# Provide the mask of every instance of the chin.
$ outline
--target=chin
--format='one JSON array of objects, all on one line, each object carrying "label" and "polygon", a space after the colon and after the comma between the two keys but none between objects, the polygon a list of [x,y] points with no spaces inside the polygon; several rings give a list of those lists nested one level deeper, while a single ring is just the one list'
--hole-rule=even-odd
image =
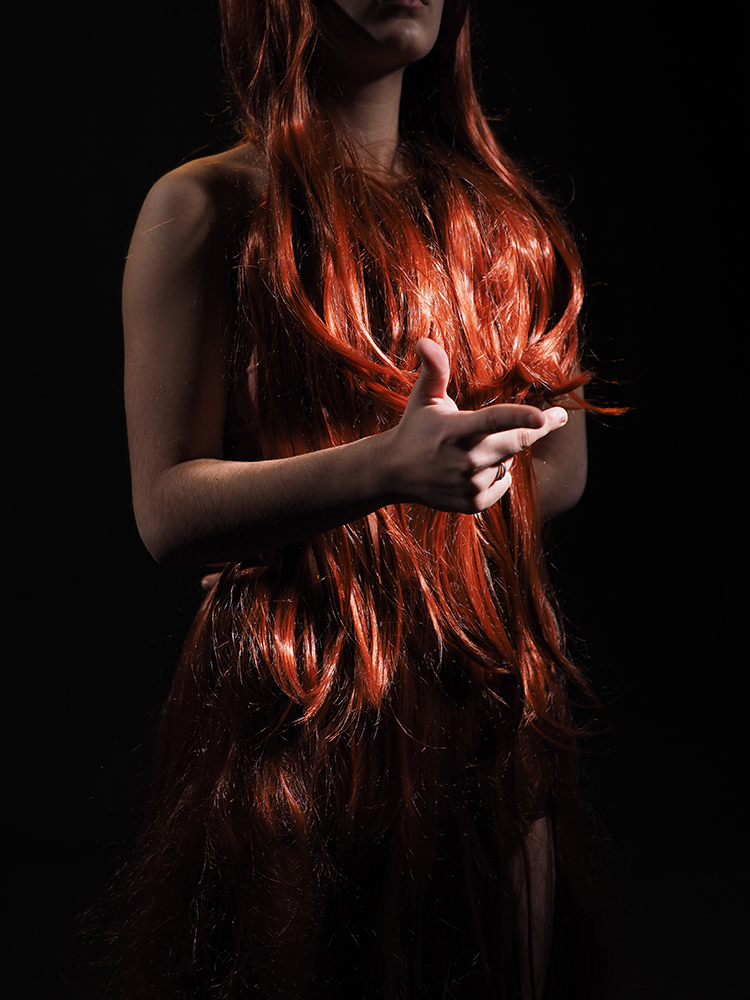
[{"label": "chin", "polygon": [[323,9],[324,26],[323,42],[337,64],[358,76],[376,76],[401,69],[426,57],[434,46],[439,32],[443,8],[443,0],[337,0],[329,0]]}]

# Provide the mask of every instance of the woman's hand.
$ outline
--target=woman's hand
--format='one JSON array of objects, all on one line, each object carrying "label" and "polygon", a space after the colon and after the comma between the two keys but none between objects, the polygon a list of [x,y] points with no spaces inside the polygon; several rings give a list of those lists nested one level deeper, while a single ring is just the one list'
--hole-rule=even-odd
[{"label": "woman's hand", "polygon": [[566,424],[568,419],[566,410],[558,406],[543,411],[533,406],[514,404],[500,404],[473,411],[460,411],[447,393],[450,371],[448,358],[443,348],[433,340],[421,339],[416,346],[422,368],[401,421],[391,433],[393,438],[390,458],[395,489],[404,499],[441,510],[475,514],[495,504],[509,488],[511,481],[510,463],[513,456]]}]

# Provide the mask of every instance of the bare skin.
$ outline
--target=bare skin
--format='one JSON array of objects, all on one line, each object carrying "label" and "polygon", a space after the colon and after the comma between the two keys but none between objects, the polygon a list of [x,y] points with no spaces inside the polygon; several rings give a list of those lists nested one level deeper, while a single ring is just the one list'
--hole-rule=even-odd
[{"label": "bare skin", "polygon": [[425,57],[434,46],[440,27],[444,0],[415,0],[411,7],[412,0],[330,0],[323,8],[323,30],[320,59],[327,72],[326,100],[355,140],[361,160],[375,174],[385,180],[398,174],[398,114],[404,75],[407,66]]},{"label": "bare skin", "polygon": [[555,859],[552,820],[549,815],[533,821],[526,836],[521,852],[512,860],[511,877],[518,902],[518,918],[523,958],[521,970],[522,994],[523,1000],[530,1000],[542,997],[552,942],[555,884]]}]

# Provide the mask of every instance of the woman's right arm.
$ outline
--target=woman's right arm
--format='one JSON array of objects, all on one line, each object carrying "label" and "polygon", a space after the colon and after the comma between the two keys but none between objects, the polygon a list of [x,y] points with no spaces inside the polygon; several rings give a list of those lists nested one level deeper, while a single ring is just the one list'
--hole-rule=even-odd
[{"label": "woman's right arm", "polygon": [[500,405],[477,411],[458,411],[447,395],[448,361],[443,349],[429,340],[419,343],[422,369],[401,422],[391,430],[338,447],[280,460],[245,462],[224,460],[223,450],[233,318],[229,256],[232,225],[226,181],[220,170],[188,164],[162,179],[151,191],[140,214],[128,257],[124,281],[125,385],[135,513],[141,537],[159,562],[199,566],[244,558],[354,520],[388,503],[407,501],[474,514],[496,502],[509,486],[510,474],[495,483],[496,465],[563,424],[566,415],[558,407],[544,412],[528,406]]}]

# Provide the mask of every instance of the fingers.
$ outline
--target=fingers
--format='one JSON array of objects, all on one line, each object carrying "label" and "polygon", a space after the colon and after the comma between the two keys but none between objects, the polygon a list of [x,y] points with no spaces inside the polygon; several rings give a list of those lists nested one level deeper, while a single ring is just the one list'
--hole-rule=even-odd
[{"label": "fingers", "polygon": [[475,483],[477,491],[473,499],[473,513],[478,513],[496,504],[511,487],[513,482],[512,469],[513,457],[504,460],[501,464],[504,470],[500,476],[498,466],[491,467],[486,471],[492,475],[488,484],[482,489],[477,481],[479,477],[475,477]]},{"label": "fingers", "polygon": [[[522,433],[517,436],[521,445],[513,450],[522,450],[543,435],[562,426],[567,420],[567,412],[560,406],[543,411],[536,407],[523,404],[497,404],[473,411],[464,411],[459,419],[463,422],[462,433],[465,437],[475,436],[479,438],[515,429],[533,431],[531,435]],[[448,400],[447,389],[450,378],[450,366],[448,357],[443,347],[436,342],[423,337],[415,345],[416,351],[422,363],[421,370],[410,397],[410,404],[427,405],[438,400]]]},{"label": "fingers", "polygon": [[[497,426],[495,421],[499,419],[506,429],[483,434],[475,434],[463,438],[463,444],[471,458],[473,466],[478,469],[496,467],[498,463],[530,447],[537,441],[563,426],[567,421],[567,412],[561,408],[557,407],[546,411],[536,411],[536,416],[531,417],[527,414],[503,414],[498,418],[496,414],[491,418],[490,426]],[[484,411],[476,411],[477,416]],[[512,420],[514,426],[509,426]]]},{"label": "fingers", "polygon": [[469,411],[461,411],[466,437],[473,436],[478,438],[498,433],[521,429],[530,431],[534,440],[564,425],[567,421],[567,412],[561,407],[555,407],[542,411],[536,407],[523,404],[496,404],[479,410]]},{"label": "fingers", "polygon": [[[524,404],[498,404],[475,410],[460,411],[448,392],[450,368],[447,354],[439,343],[422,338],[415,346],[422,365],[401,421],[391,432],[393,444],[388,460],[388,481],[396,495],[405,500],[441,510],[476,513],[496,503],[511,486],[512,481],[509,460],[567,422],[567,413],[561,406],[544,410]],[[499,463],[505,463],[505,474],[498,477]]]},{"label": "fingers", "polygon": [[[467,480],[475,491],[472,504],[475,513],[494,505],[512,486],[511,466],[514,455],[529,447],[548,434],[561,427],[567,422],[567,412],[559,407],[543,411],[513,405],[509,407],[492,407],[506,412],[491,414],[489,426],[497,426],[497,421],[507,428],[510,422],[521,425],[485,435],[472,435],[471,443],[464,439],[471,470]],[[507,410],[515,411],[532,410],[533,413],[516,412],[508,414]],[[483,411],[475,411],[478,416]]]},{"label": "fingers", "polygon": [[443,347],[430,339],[420,339],[416,344],[416,351],[422,362],[420,373],[410,398],[424,405],[435,399],[441,399],[447,396],[447,388],[450,376],[450,367],[448,357]]}]

